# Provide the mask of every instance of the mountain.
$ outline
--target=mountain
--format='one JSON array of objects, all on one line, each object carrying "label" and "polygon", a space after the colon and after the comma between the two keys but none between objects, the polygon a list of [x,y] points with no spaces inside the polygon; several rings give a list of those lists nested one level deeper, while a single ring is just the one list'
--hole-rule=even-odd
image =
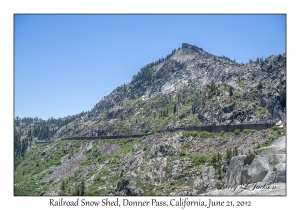
[{"label": "mountain", "polygon": [[87,136],[120,135],[151,133],[171,127],[173,128],[203,125],[247,124],[285,121],[286,95],[286,55],[272,55],[264,60],[260,59],[256,62],[246,64],[239,64],[226,57],[215,56],[204,51],[200,48],[187,44],[182,44],[182,48],[173,52],[164,59],[160,59],[143,67],[130,83],[120,86],[94,106],[89,113],[60,129],[55,136],[57,138],[69,136]]},{"label": "mountain", "polygon": [[[285,195],[285,150],[279,148],[280,152],[271,144],[277,144],[275,140],[286,134],[286,54],[272,55],[265,59],[259,58],[246,64],[240,64],[224,56],[215,56],[195,46],[184,43],[181,48],[154,62],[146,65],[135,75],[130,83],[122,85],[103,98],[89,111],[64,118],[44,120],[33,118],[15,119],[14,153],[15,157],[15,182],[14,189],[15,195],[199,195],[207,193],[212,195],[237,194],[221,188],[225,186],[242,186],[245,180],[254,184],[258,182],[266,183],[275,178],[279,183],[279,190],[274,194]],[[213,125],[231,125],[265,123],[275,123],[282,120],[282,126],[261,130],[253,130],[247,129],[216,133],[204,131],[200,132],[183,130],[188,127]],[[95,140],[60,140],[67,137],[71,138],[80,137],[100,137]],[[167,132],[166,129],[174,129],[174,132]],[[238,192],[247,195],[248,191]],[[113,136],[124,136],[121,139]],[[267,191],[264,195],[273,194]],[[253,175],[256,179],[248,178]],[[235,164],[241,167],[236,169]],[[133,136],[138,134],[146,136]],[[259,176],[254,175],[259,171]],[[208,182],[211,187],[207,188]]]}]

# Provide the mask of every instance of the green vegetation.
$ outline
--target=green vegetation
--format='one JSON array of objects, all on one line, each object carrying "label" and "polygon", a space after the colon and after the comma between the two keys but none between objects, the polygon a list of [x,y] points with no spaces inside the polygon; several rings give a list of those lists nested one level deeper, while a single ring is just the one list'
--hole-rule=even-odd
[{"label": "green vegetation", "polygon": [[[115,113],[113,112],[107,112],[104,114],[99,116],[104,119],[119,119],[110,126],[112,130],[116,130],[123,135],[128,135],[134,133],[135,128],[138,127],[142,130],[155,133],[166,129],[170,122],[179,122],[180,126],[184,127],[189,126],[199,126],[202,124],[196,114],[195,116],[196,109],[194,105],[195,101],[200,95],[195,90],[191,91],[185,86],[183,89],[179,90],[176,96],[159,94],[152,98],[146,101],[142,100],[139,96],[129,99],[123,100],[123,107]],[[96,129],[96,124],[91,124],[87,130],[92,130]],[[145,73],[144,77],[149,77],[148,73]],[[147,84],[152,82],[149,80],[145,86],[147,89]],[[149,70],[144,71],[148,72]]]},{"label": "green vegetation", "polygon": [[135,100],[131,100],[129,99],[127,100],[123,103],[124,108],[125,107],[127,107],[131,105],[134,101]]},{"label": "green vegetation", "polygon": [[200,131],[200,137],[203,138],[214,138],[215,137],[215,133],[213,132],[202,131],[201,133]]},{"label": "green vegetation", "polygon": [[268,113],[268,112],[265,108],[261,107],[257,107],[256,112],[256,117],[259,117]]},{"label": "green vegetation", "polygon": [[217,93],[218,89],[218,88],[214,81],[212,82],[208,85],[209,91],[208,95],[211,97],[213,95]]},{"label": "green vegetation", "polygon": [[192,136],[193,137],[197,136],[199,133],[200,132],[194,131],[182,131],[184,136],[188,137]]},{"label": "green vegetation", "polygon": [[222,131],[219,133],[210,132],[204,131],[200,132],[194,131],[182,131],[183,135],[186,137],[194,137],[199,140],[199,139],[214,138],[218,136],[222,137],[221,140],[223,141],[230,136],[236,135],[236,136],[241,134],[242,133],[247,135],[253,133],[257,131],[258,130],[250,129],[244,129],[241,133],[239,129],[237,129],[232,133],[233,132],[228,132]]},{"label": "green vegetation", "polygon": [[205,164],[205,161],[206,163],[209,159],[209,156],[206,155],[202,153],[195,153],[191,154],[191,160],[194,165],[200,165]]},{"label": "green vegetation", "polygon": [[[42,179],[53,173],[53,170],[48,170],[47,174],[46,171],[50,166],[58,166],[61,162],[61,158],[66,155],[70,154],[74,154],[77,149],[78,152],[78,145],[80,142],[59,141],[54,143],[50,149],[45,145],[40,145],[30,149],[26,153],[23,160],[18,165],[15,170],[14,176],[15,186],[14,191],[15,195],[40,195],[41,191],[45,190],[48,186],[44,186],[40,189],[36,188],[40,186],[34,183],[40,183]],[[28,186],[28,182],[34,182],[29,188]],[[67,149],[69,144],[70,148],[68,151]]]},{"label": "green vegetation", "polygon": [[239,135],[240,134],[240,130],[238,129],[237,128],[234,132],[235,135]]},{"label": "green vegetation", "polygon": [[204,139],[207,138],[214,138],[216,134],[217,133],[204,131],[199,132],[195,131],[182,131],[184,136],[188,137],[192,136],[193,137],[199,136],[199,137]]},{"label": "green vegetation", "polygon": [[21,127],[25,127],[27,128],[27,132],[22,133],[22,136],[36,138],[39,140],[50,140],[59,129],[64,128],[64,132],[66,133],[73,128],[69,127],[68,129],[67,125],[72,122],[86,114],[86,112],[80,112],[82,113],[70,116],[69,116],[62,118],[53,119],[52,117],[47,120],[43,120],[36,117],[35,118],[27,117],[22,118],[16,117],[14,121],[15,125],[15,133],[16,133],[20,134],[21,128]]},{"label": "green vegetation", "polygon": [[268,140],[262,143],[257,145],[258,146],[254,148],[258,149],[256,148],[266,147],[271,145],[273,141],[284,135],[285,135],[281,129],[280,129],[276,126],[275,125],[272,129],[273,131],[271,135],[269,137],[268,135]]},{"label": "green vegetation", "polygon": [[238,156],[238,152],[237,147],[233,147],[235,148],[228,148],[226,151],[225,159],[226,159],[228,163],[229,163],[232,157],[237,156]]},{"label": "green vegetation", "polygon": [[242,76],[238,76],[237,81],[238,86],[243,90],[245,90],[245,84],[241,77]]},{"label": "green vegetation", "polygon": [[224,136],[224,135],[226,132],[225,131],[221,131],[220,134],[220,136]]},{"label": "green vegetation", "polygon": [[[76,153],[79,152],[81,146],[86,144],[89,141],[57,141],[47,148],[47,145],[41,145],[31,149],[25,154],[24,159],[16,168],[15,173],[15,195],[39,195],[48,189],[51,183],[40,187],[42,181],[53,173],[53,170],[48,170],[50,166],[56,165],[57,167],[61,162],[61,158],[65,156],[69,159]],[[86,158],[82,163],[82,169],[86,166],[92,165],[96,163],[103,163],[108,161],[109,167],[101,170],[95,180],[95,185],[103,185],[103,190],[99,190],[92,186],[87,188],[85,186],[85,180],[79,182],[76,177],[80,177],[84,170],[77,170],[74,175],[74,178],[70,177],[67,181],[60,182],[61,187],[59,193],[61,195],[107,195],[107,190],[104,190],[105,186],[107,189],[114,190],[103,183],[103,177],[108,176],[105,180],[115,187],[120,179],[118,171],[112,174],[107,170],[112,169],[125,163],[118,158],[132,150],[133,146],[146,137],[141,138],[113,139],[100,141],[99,144],[93,145],[92,149],[87,151],[84,153]],[[102,155],[100,149],[104,144],[108,144],[120,146],[120,149],[114,154]],[[87,178],[92,177],[96,172],[87,174]],[[30,187],[27,186],[28,183],[31,183]]]},{"label": "green vegetation", "polygon": [[181,183],[177,180],[172,180],[170,183],[171,186],[179,186],[180,184]]},{"label": "green vegetation", "polygon": [[214,151],[214,153],[212,155],[210,160],[211,164],[215,166],[216,165],[221,163],[222,159],[222,155],[218,152]]},{"label": "green vegetation", "polygon": [[181,151],[179,155],[181,156],[179,157],[186,156],[186,152],[182,151]]},{"label": "green vegetation", "polygon": [[258,130],[252,129],[244,129],[243,132],[244,134],[248,134],[256,132]]},{"label": "green vegetation", "polygon": [[[98,141],[58,141],[48,146],[44,145],[37,146],[26,152],[24,159],[16,168],[15,179],[15,195],[41,195],[49,190],[49,188],[55,186],[59,189],[58,194],[61,196],[87,196],[107,196],[115,193],[118,183],[128,180],[134,180],[137,186],[143,190],[144,195],[161,195],[167,192],[172,192],[172,189],[180,189],[186,186],[192,186],[193,182],[188,181],[184,178],[174,178],[172,164],[175,161],[179,161],[180,165],[191,164],[189,170],[183,172],[187,177],[189,172],[199,174],[206,163],[207,164],[214,167],[216,171],[215,178],[222,181],[224,174],[222,167],[224,159],[228,163],[232,157],[238,155],[238,151],[236,147],[228,148],[225,155],[215,150],[212,154],[204,154],[200,152],[193,152],[192,143],[186,138],[191,136],[194,140],[217,137],[219,139],[231,135],[235,136],[237,131],[233,133],[223,132],[218,133],[187,131],[182,131],[183,136],[187,141],[182,142],[181,150],[178,155],[166,156],[169,151],[165,151],[161,152],[162,156],[168,158],[167,165],[161,169],[159,165],[154,166],[157,171],[161,170],[165,172],[165,190],[150,185],[151,178],[148,176],[142,177],[138,173],[136,177],[130,177],[128,173],[129,168],[120,170],[126,163],[123,157],[130,158],[135,152],[131,153],[132,149],[144,151],[143,156],[147,157],[150,150],[148,143],[139,145],[144,138],[106,139]],[[56,173],[56,169],[50,167],[56,164],[60,164],[61,158],[65,156],[69,158],[70,154],[76,155],[79,151],[85,156],[79,169],[68,178],[63,180],[49,181],[50,176]],[[268,141],[259,146],[264,146],[271,143],[278,135],[282,135],[282,130],[278,128],[274,127]],[[148,164],[141,164],[138,170],[144,171],[151,171]],[[247,165],[251,163],[254,157],[252,154],[248,154],[246,161]],[[255,130],[246,129],[238,135],[244,134],[246,135],[255,132]],[[113,152],[107,152],[105,148],[110,148]],[[96,169],[101,165],[100,172]],[[90,171],[91,166],[97,166]],[[213,138],[208,141],[212,144]],[[86,150],[81,150],[84,148],[91,148]]]},{"label": "green vegetation", "polygon": [[108,194],[107,190],[106,189],[106,180],[103,178],[102,178],[106,171],[104,170],[102,170],[94,180],[93,184],[86,190],[85,194],[88,196],[107,196]]},{"label": "green vegetation", "polygon": [[245,164],[246,164],[250,165],[252,162],[255,156],[253,153],[249,152],[247,155],[246,159],[244,160]]}]

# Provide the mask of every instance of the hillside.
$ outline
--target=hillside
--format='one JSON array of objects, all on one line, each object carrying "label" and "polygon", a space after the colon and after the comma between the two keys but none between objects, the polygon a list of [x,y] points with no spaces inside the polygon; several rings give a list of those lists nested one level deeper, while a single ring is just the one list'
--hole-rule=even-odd
[{"label": "hillside", "polygon": [[249,63],[245,65],[239,64],[225,57],[220,57],[212,55],[195,46],[183,44],[182,48],[169,55],[165,59],[161,59],[142,68],[140,72],[135,76],[131,82],[115,89],[112,93],[105,97],[91,109],[88,114],[61,128],[54,137],[79,136],[124,135],[150,133],[172,127],[176,128],[196,125],[247,124],[285,121],[286,95],[286,54],[271,56],[262,61]]},{"label": "hillside", "polygon": [[[193,45],[183,44],[181,48],[162,58],[143,67],[130,83],[122,85],[103,98],[89,111],[59,119],[42,120],[37,118],[15,119],[14,153],[15,157],[15,181],[14,189],[15,195],[200,195],[204,193],[221,194],[232,193],[221,189],[222,184],[241,185],[243,180],[249,180],[249,175],[259,172],[258,178],[250,182],[267,182],[272,178],[281,177],[279,195],[284,195],[285,186],[285,150],[278,155],[275,150],[264,149],[268,154],[263,155],[256,150],[271,147],[275,140],[286,134],[285,126],[286,120],[286,54],[272,55],[265,59],[258,59],[245,64],[240,64],[224,56],[215,56]],[[183,131],[185,127],[216,125],[230,125],[264,123],[275,123],[282,120],[284,126],[258,131],[249,129],[242,131],[214,133],[207,132]],[[125,135],[150,134],[140,138],[105,139],[106,136]],[[60,140],[65,137],[101,137],[101,140]],[[232,171],[240,171],[240,177],[232,178]],[[235,160],[241,166],[237,169],[232,166]],[[176,128],[176,132],[164,132],[168,129]],[[211,188],[204,187],[209,181]],[[231,179],[241,180],[233,183]]]},{"label": "hillside", "polygon": [[[141,195],[182,195],[200,195],[205,193],[219,194],[223,191],[217,193],[210,190],[221,189],[223,185],[230,186],[242,185],[243,178],[251,183],[258,182],[269,182],[273,179],[277,179],[281,187],[277,194],[285,195],[285,166],[285,149],[280,157],[270,149],[266,154],[268,158],[263,157],[255,151],[266,148],[280,136],[286,132],[275,128],[261,131],[245,131],[238,134],[230,133],[185,132],[163,133],[140,138],[97,140],[75,140],[71,141],[61,140],[45,145],[35,145],[26,153],[25,157],[15,170],[15,180],[14,191],[15,195]],[[266,195],[275,191],[266,191]],[[272,165],[265,160],[269,158]],[[232,191],[227,195],[233,195]],[[236,168],[239,164],[241,168]],[[254,177],[253,181],[250,177]]]}]

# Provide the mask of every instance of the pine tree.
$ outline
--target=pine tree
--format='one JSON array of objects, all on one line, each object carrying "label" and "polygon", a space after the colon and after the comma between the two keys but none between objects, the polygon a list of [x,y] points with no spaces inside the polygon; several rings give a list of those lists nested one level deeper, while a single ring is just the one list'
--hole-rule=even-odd
[{"label": "pine tree", "polygon": [[24,159],[26,151],[28,147],[28,144],[29,138],[27,137],[23,139],[21,145],[21,155]]},{"label": "pine tree", "polygon": [[215,166],[217,162],[217,154],[218,153],[214,152],[211,160],[211,163]]},{"label": "pine tree", "polygon": [[82,179],[80,185],[80,196],[84,196],[85,190],[85,183],[84,179]]},{"label": "pine tree", "polygon": [[222,159],[222,157],[220,153],[218,151],[217,158],[217,162],[219,162],[220,163]]},{"label": "pine tree", "polygon": [[60,189],[63,191],[65,191],[66,187],[65,181],[63,179]]},{"label": "pine tree", "polygon": [[222,172],[221,167],[218,167],[218,175],[219,177],[217,178],[221,179],[222,177]]},{"label": "pine tree", "polygon": [[237,147],[234,147],[233,150],[232,154],[234,155],[232,156],[238,156],[238,152]]},{"label": "pine tree", "polygon": [[231,160],[232,156],[232,150],[231,149],[227,149],[226,152],[226,160],[229,162]]},{"label": "pine tree", "polygon": [[16,158],[20,157],[21,153],[21,145],[20,138],[21,136],[19,132],[17,132],[17,131],[14,127],[14,154],[15,158]]},{"label": "pine tree", "polygon": [[175,103],[173,109],[173,113],[174,115],[177,111],[177,108]]}]

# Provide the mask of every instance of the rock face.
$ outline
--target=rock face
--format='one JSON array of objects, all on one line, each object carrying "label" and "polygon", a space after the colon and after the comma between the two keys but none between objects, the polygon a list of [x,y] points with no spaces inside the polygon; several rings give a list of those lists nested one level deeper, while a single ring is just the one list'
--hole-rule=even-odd
[{"label": "rock face", "polygon": [[233,157],[230,162],[224,181],[224,189],[220,190],[214,190],[205,194],[206,195],[275,195],[285,195],[286,193],[285,189],[286,175],[286,157],[285,136],[283,136],[274,141],[270,146],[254,150],[253,152],[255,155],[250,165],[246,164],[245,161],[248,157],[246,155]]},{"label": "rock face", "polygon": [[143,190],[142,190],[137,187],[135,182],[133,181],[126,180],[122,180],[122,182],[119,182],[117,186],[117,191],[116,195],[119,196],[139,196],[143,195]]},{"label": "rock face", "polygon": [[248,157],[243,155],[244,156],[238,156],[232,157],[232,158],[229,165],[228,170],[228,171],[225,176],[225,181],[226,185],[232,186],[239,185],[241,184],[242,170],[243,169],[245,160]]}]

